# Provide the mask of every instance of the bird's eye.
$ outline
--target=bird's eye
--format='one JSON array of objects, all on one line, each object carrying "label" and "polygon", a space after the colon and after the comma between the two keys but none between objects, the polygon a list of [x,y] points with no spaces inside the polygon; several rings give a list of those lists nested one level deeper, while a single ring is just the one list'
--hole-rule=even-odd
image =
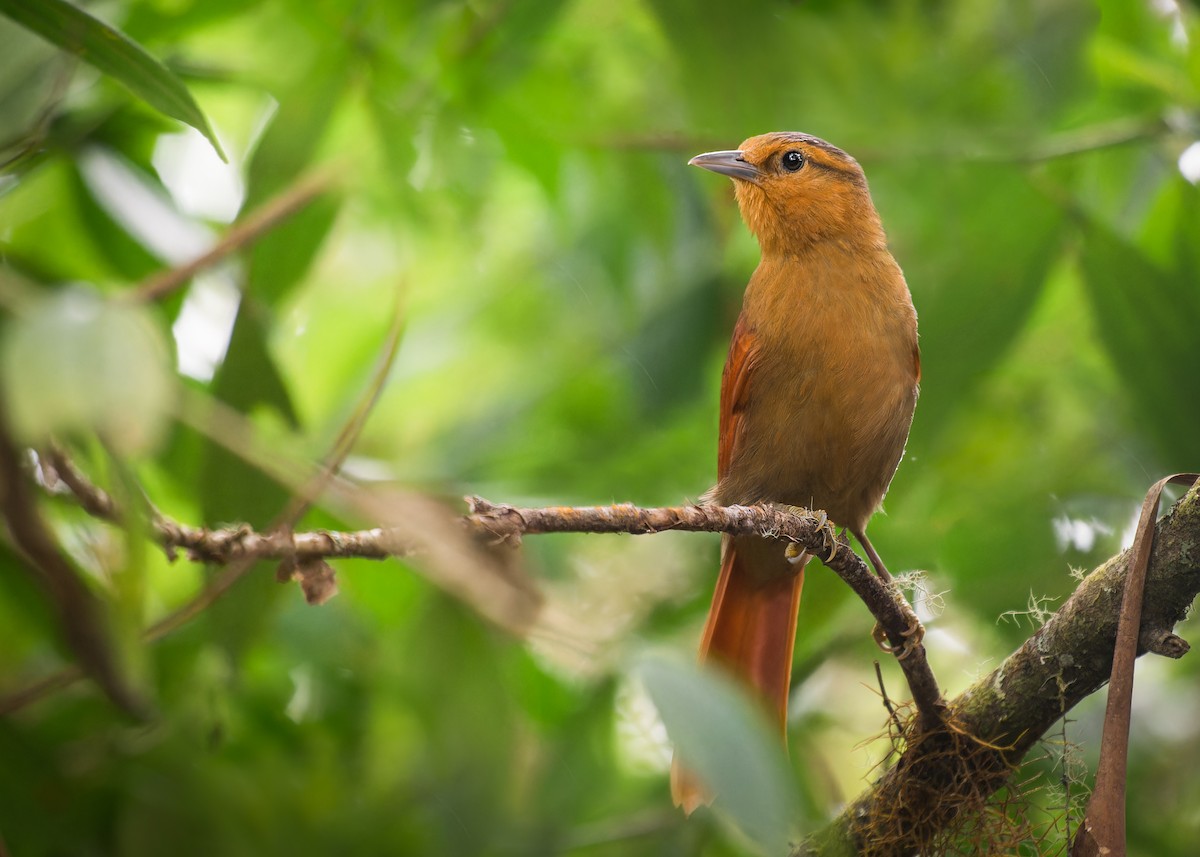
[{"label": "bird's eye", "polygon": [[781,159],[782,166],[789,172],[796,172],[804,165],[805,159],[802,153],[796,150],[792,150],[785,153]]}]

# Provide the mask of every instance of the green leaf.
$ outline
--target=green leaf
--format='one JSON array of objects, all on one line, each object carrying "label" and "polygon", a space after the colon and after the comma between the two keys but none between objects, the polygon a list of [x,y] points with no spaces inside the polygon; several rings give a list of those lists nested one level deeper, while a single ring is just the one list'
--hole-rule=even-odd
[{"label": "green leaf", "polygon": [[794,785],[784,765],[786,751],[770,732],[764,714],[757,710],[742,690],[720,673],[659,658],[645,658],[635,670],[656,707],[679,754],[715,795],[713,808],[724,812],[765,854],[785,853],[790,829],[790,811],[794,805]]},{"label": "green leaf", "polygon": [[5,405],[15,434],[31,443],[56,434],[97,432],[117,450],[129,454],[154,450],[163,434],[175,391],[166,339],[155,318],[144,307],[126,302],[107,301],[89,290],[78,288],[58,291],[7,326],[0,342],[0,371],[6,396]]},{"label": "green leaf", "polygon": [[[247,416],[261,408],[275,412],[293,427],[297,420],[285,382],[267,346],[265,313],[251,298],[243,298],[236,317],[225,359],[213,379],[212,390],[216,398]],[[197,489],[205,522],[244,521],[255,527],[264,527],[283,510],[289,496],[286,490],[246,460],[212,440],[205,439],[200,453],[201,467]],[[240,583],[237,597],[221,599],[209,609],[209,615],[225,648],[236,655],[242,653],[270,623],[275,607],[289,591],[275,583],[269,562],[263,562]]]},{"label": "green leaf", "polygon": [[206,137],[223,161],[225,156],[207,119],[182,81],[147,51],[127,36],[64,0],[0,0],[0,12],[64,50],[76,55],[103,73],[113,77],[155,109],[195,128]]},{"label": "green leaf", "polygon": [[[979,378],[990,372],[1022,329],[1042,290],[1048,269],[1059,251],[1064,217],[1060,209],[1035,188],[1021,169],[1002,164],[921,164],[900,178],[883,172],[873,185],[886,191],[879,199],[896,257],[905,271],[920,318],[923,385],[914,438],[918,452],[925,442],[920,432],[950,426],[950,415],[970,403],[969,392],[978,386]],[[920,205],[906,191],[912,188],[922,188]]]},{"label": "green leaf", "polygon": [[[79,281],[86,282],[108,282],[122,275],[110,265],[109,253],[97,243],[105,237],[93,233],[85,208],[90,202],[74,165],[62,159],[46,163],[23,178],[0,202],[0,219],[4,224],[4,235],[0,240],[6,265],[20,270],[25,277],[46,283]],[[62,252],[63,247],[71,247],[71,253]]]},{"label": "green leaf", "polygon": [[[1156,438],[1167,457],[1164,466],[1185,469],[1195,456],[1195,426],[1200,419],[1200,374],[1188,369],[1195,365],[1196,319],[1200,317],[1200,301],[1193,278],[1184,266],[1168,271],[1152,263],[1138,248],[1098,222],[1090,221],[1086,227],[1081,257],[1084,281],[1106,348],[1132,399],[1137,403],[1148,431]],[[1178,229],[1194,231],[1194,224],[1184,220]]]},{"label": "green leaf", "polygon": [[[246,298],[239,307],[224,360],[214,378],[212,389],[217,399],[247,415],[262,407],[275,412],[291,426],[297,425],[297,417],[284,380],[267,346],[267,329],[262,308]],[[205,462],[201,474],[200,495],[206,521],[243,520],[262,527],[280,511],[287,497],[287,492],[259,470],[213,441],[208,441],[202,457]]]},{"label": "green leaf", "polygon": [[121,224],[116,221],[110,211],[101,205],[83,178],[77,163],[68,163],[69,171],[70,192],[82,225],[92,244],[110,268],[127,281],[136,282],[161,269],[162,262]]},{"label": "green leaf", "polygon": [[[287,187],[311,163],[340,103],[347,85],[347,59],[343,53],[332,51],[316,60],[306,73],[298,76],[295,87],[278,94],[280,107],[256,149],[248,168],[246,208],[252,209]],[[331,192],[314,201],[265,235],[248,250],[246,290],[271,306],[301,279],[318,253],[340,209],[341,198]]]}]

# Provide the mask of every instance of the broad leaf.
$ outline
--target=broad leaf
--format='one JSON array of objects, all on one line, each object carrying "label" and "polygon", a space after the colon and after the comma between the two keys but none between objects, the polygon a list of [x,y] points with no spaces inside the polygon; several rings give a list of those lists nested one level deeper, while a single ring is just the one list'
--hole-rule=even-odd
[{"label": "broad leaf", "polygon": [[[332,120],[347,83],[347,56],[333,52],[319,60],[297,79],[296,87],[280,94],[280,107],[258,146],[249,165],[246,206],[251,210],[296,180],[310,164]],[[303,276],[321,248],[340,207],[340,198],[331,193],[322,196],[263,236],[248,250],[247,290],[271,306]]]},{"label": "broad leaf", "polygon": [[646,658],[635,670],[657,709],[679,754],[715,796],[714,809],[725,811],[737,826],[767,854],[783,853],[787,846],[794,787],[784,765],[785,749],[767,728],[766,718],[733,682],[714,672],[657,658]]},{"label": "broad leaf", "polygon": [[[1200,375],[1191,371],[1180,371],[1180,367],[1195,366],[1196,319],[1200,319],[1200,302],[1195,283],[1184,266],[1168,271],[1153,264],[1140,250],[1098,222],[1088,222],[1081,256],[1084,282],[1107,349],[1130,394],[1142,411],[1145,429],[1157,438],[1167,456],[1167,466],[1186,465],[1195,453],[1195,426],[1200,416]],[[1182,222],[1178,228],[1194,231],[1195,223]]]},{"label": "broad leaf", "polygon": [[225,156],[207,119],[182,81],[159,61],[126,35],[64,0],[0,0],[0,12],[64,50],[76,55],[100,71],[116,79],[155,109],[196,128],[208,139],[224,161]]}]

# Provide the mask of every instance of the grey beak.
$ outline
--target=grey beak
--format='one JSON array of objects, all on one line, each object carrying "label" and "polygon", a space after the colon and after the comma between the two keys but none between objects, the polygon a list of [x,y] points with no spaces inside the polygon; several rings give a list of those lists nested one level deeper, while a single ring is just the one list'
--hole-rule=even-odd
[{"label": "grey beak", "polygon": [[743,152],[739,150],[726,150],[703,153],[691,158],[688,163],[735,179],[747,181],[755,181],[760,175],[758,169],[753,165],[743,160]]}]

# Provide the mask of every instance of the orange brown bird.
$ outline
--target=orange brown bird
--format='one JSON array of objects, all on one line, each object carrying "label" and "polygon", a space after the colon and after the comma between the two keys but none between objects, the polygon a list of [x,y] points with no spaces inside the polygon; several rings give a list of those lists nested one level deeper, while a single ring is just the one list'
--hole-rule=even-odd
[{"label": "orange brown bird", "polygon": [[[721,505],[767,502],[822,510],[857,537],[880,577],[889,574],[866,535],[867,523],[880,504],[903,455],[917,398],[920,373],[916,313],[902,272],[891,254],[862,169],[853,157],[821,139],[802,133],[771,133],[746,139],[737,150],[710,152],[693,157],[688,163],[732,178],[741,215],[761,247],[761,260],[746,288],[742,311],[735,325],[721,386],[717,483],[709,497]],[[700,658],[722,664],[764,699],[785,729],[793,646],[806,555],[790,556],[781,542],[757,536],[723,536],[721,569],[700,649]],[[674,801],[688,813],[712,799],[694,777],[676,763],[671,774]]]}]

